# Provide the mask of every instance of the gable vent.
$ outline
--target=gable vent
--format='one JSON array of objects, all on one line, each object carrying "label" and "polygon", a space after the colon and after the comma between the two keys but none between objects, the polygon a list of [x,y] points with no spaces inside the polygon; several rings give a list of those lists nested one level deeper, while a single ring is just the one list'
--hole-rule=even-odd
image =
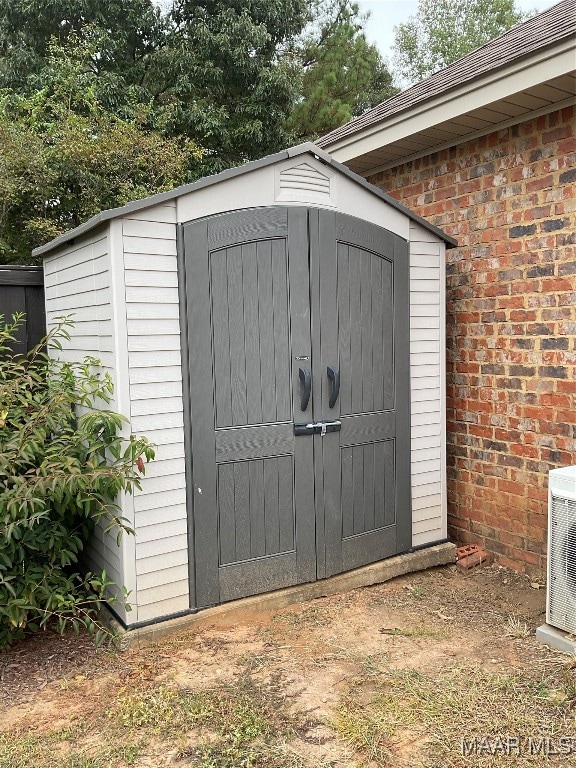
[{"label": "gable vent", "polygon": [[330,179],[322,174],[316,169],[305,163],[299,165],[282,171],[280,175],[280,190],[297,189],[301,189],[329,195],[330,193]]},{"label": "gable vent", "polygon": [[333,178],[307,162],[302,162],[280,171],[277,177],[276,196],[276,201],[293,201],[317,203],[328,205],[334,205],[333,196]]}]

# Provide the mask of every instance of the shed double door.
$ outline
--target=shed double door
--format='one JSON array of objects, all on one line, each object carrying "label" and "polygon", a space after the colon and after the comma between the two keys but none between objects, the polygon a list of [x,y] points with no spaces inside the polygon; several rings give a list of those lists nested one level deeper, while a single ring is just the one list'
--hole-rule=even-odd
[{"label": "shed double door", "polygon": [[409,420],[408,254],[406,241],[379,227],[332,211],[294,207],[272,207],[239,211],[189,223],[183,226],[182,279],[188,377],[189,438],[188,463],[191,592],[196,608],[330,576],[405,551],[410,547]]}]

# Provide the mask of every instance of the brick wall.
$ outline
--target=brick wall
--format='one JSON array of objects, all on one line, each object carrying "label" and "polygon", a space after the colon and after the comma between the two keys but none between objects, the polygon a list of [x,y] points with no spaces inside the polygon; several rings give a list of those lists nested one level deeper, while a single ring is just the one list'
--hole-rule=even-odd
[{"label": "brick wall", "polygon": [[547,516],[547,472],[552,468],[576,463],[576,159],[575,110],[567,108],[376,174],[368,179],[458,240],[460,247],[447,251],[447,339],[448,517],[450,534],[460,542],[484,543],[502,564],[540,577],[545,567]]}]

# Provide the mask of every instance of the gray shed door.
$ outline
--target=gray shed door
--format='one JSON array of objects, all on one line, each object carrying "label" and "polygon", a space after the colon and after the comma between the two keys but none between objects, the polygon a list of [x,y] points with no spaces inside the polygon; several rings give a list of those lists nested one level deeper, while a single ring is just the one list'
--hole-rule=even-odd
[{"label": "gray shed door", "polygon": [[409,473],[409,416],[408,255],[406,242],[385,230],[352,217],[318,209],[273,207],[240,211],[189,223],[183,227],[183,287],[189,398],[189,497],[191,510],[191,578],[196,608],[329,576],[409,549],[411,532]]}]

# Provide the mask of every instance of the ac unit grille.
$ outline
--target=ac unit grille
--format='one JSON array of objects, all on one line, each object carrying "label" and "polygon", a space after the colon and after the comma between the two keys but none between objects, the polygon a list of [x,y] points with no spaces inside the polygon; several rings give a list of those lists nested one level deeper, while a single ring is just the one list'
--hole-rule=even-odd
[{"label": "ac unit grille", "polygon": [[550,527],[549,575],[548,596],[548,621],[551,625],[569,632],[576,633],[576,501],[552,494],[549,523]]}]

